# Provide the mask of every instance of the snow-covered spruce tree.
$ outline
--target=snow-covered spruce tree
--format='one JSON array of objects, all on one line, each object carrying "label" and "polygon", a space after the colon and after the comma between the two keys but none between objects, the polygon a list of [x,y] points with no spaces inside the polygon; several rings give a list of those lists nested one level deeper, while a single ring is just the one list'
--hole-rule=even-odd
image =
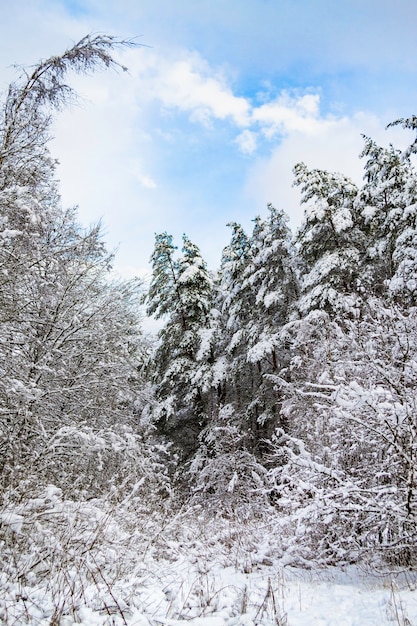
[{"label": "snow-covered spruce tree", "polygon": [[184,234],[181,258],[175,258],[175,247],[169,234],[156,235],[154,251],[151,258],[153,267],[152,281],[146,298],[148,315],[166,319],[164,326],[159,333],[159,345],[152,359],[152,374],[156,389],[157,403],[154,412],[154,417],[160,431],[169,437],[185,459],[197,449],[199,434],[209,418],[212,408],[212,396],[210,366],[213,358],[210,340],[210,328],[213,292],[213,283],[199,249]]},{"label": "snow-covered spruce tree", "polygon": [[211,414],[211,418],[200,433],[198,448],[190,465],[190,475],[193,492],[193,500],[203,504],[212,513],[238,516],[251,514],[252,507],[248,507],[263,470],[253,455],[253,436],[246,415],[246,408],[250,402],[254,383],[251,371],[252,367],[246,360],[247,331],[252,309],[251,290],[243,287],[243,275],[251,254],[249,239],[240,224],[232,223],[232,236],[230,244],[223,251],[221,267],[215,286],[215,310],[217,314],[212,323],[213,361],[211,371],[214,410]]},{"label": "snow-covered spruce tree", "polygon": [[[242,416],[251,400],[254,382],[251,365],[246,360],[248,331],[254,304],[253,293],[248,284],[244,285],[244,273],[250,262],[252,255],[250,239],[240,224],[231,222],[232,234],[231,241],[223,250],[219,276],[219,285],[216,293],[217,299],[216,307],[221,311],[220,326],[220,340],[219,351],[224,357],[224,377],[221,388],[221,404],[228,404],[232,403],[236,412]],[[247,437],[252,437],[247,429]]]},{"label": "snow-covered spruce tree", "polygon": [[[409,173],[404,190],[405,202],[406,206],[401,216],[401,227],[397,238],[393,255],[393,259],[395,266],[395,272],[389,283],[389,289],[396,299],[413,305],[417,303],[417,288],[416,284],[417,266],[416,250],[417,246],[417,190],[417,180],[415,168],[410,168],[410,160],[417,152],[417,138],[401,153],[401,160],[405,165]],[[388,126],[400,125],[404,128],[416,132],[417,128],[417,116],[397,120]]]},{"label": "snow-covered spruce tree", "polygon": [[301,285],[302,291],[299,306],[301,313],[305,314],[316,308],[335,312],[352,308],[357,305],[357,295],[362,291],[361,278],[361,270],[365,247],[365,239],[363,231],[361,213],[356,209],[355,201],[358,190],[354,183],[343,175],[317,169],[309,170],[304,163],[298,163],[294,169],[295,179],[294,184],[301,187],[303,203],[307,203],[304,222],[299,231],[296,238],[297,251],[300,259]]},{"label": "snow-covered spruce tree", "polygon": [[266,504],[265,491],[262,487],[266,470],[263,465],[267,449],[265,441],[282,422],[280,407],[280,395],[267,376],[270,372],[278,373],[289,358],[279,330],[288,320],[298,295],[297,282],[295,277],[289,232],[284,214],[270,205],[267,219],[256,218],[252,234],[249,238],[239,224],[232,224],[232,240],[223,253],[217,306],[221,309],[217,346],[222,375],[219,410],[200,435],[201,443],[190,470],[195,478],[195,496],[218,511],[231,512],[239,517],[252,515]]},{"label": "snow-covered spruce tree", "polygon": [[408,156],[391,146],[387,149],[379,146],[370,138],[364,136],[365,144],[361,157],[366,158],[364,178],[365,182],[358,195],[355,205],[357,210],[362,214],[367,243],[367,251],[364,266],[367,275],[365,279],[372,292],[378,295],[386,294],[390,287],[392,293],[408,292],[411,298],[417,287],[413,274],[416,268],[414,247],[416,227],[417,177]]},{"label": "snow-covered spruce tree", "polygon": [[251,238],[246,236],[240,225],[235,224],[231,242],[224,252],[221,270],[220,294],[223,294],[222,313],[224,328],[223,349],[227,356],[227,375],[224,402],[233,405],[236,412],[241,415],[242,429],[246,434],[248,448],[260,455],[263,441],[268,434],[272,423],[279,413],[279,399],[268,382],[267,373],[279,371],[286,361],[285,348],[281,341],[280,329],[289,319],[298,295],[298,288],[294,266],[294,257],[285,215],[268,204],[268,219],[255,218]]},{"label": "snow-covered spruce tree", "polygon": [[141,337],[137,312],[137,283],[113,283],[107,278],[112,259],[103,245],[99,226],[83,230],[77,222],[75,210],[62,210],[54,176],[54,163],[48,151],[49,131],[53,109],[64,105],[75,95],[65,81],[67,71],[84,72],[100,67],[119,66],[111,57],[112,48],[125,42],[106,36],[85,38],[63,54],[39,63],[30,74],[23,72],[19,81],[11,85],[3,107],[0,130],[0,448],[2,489],[15,486],[23,479],[37,485],[53,482],[68,494],[74,491],[100,492],[119,478],[136,481],[133,457],[140,459],[139,449],[143,449],[132,427],[133,412],[138,410],[143,386],[138,377],[138,367],[143,360],[144,343]]},{"label": "snow-covered spruce tree", "polygon": [[290,357],[286,343],[282,338],[281,330],[294,313],[299,291],[295,268],[295,258],[291,242],[291,233],[287,225],[287,215],[268,204],[269,215],[266,220],[256,219],[251,241],[252,259],[244,273],[244,283],[249,286],[254,296],[254,303],[247,346],[247,361],[255,366],[260,376],[260,384],[254,391],[250,408],[258,425],[257,446],[262,448],[265,438],[269,437],[272,431],[282,421],[280,415],[280,399],[268,377],[269,373],[276,373],[286,366]]}]

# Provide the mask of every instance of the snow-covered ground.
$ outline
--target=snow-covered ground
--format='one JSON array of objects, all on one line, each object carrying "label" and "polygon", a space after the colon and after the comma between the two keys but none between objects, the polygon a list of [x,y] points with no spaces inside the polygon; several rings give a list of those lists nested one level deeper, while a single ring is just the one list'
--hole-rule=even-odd
[{"label": "snow-covered ground", "polygon": [[[184,562],[160,573],[161,585],[145,584],[135,602],[136,608],[126,613],[126,621],[130,624],[166,624],[172,626],[186,622],[198,626],[245,625],[316,626],[356,626],[392,624],[408,625],[417,623],[417,592],[403,580],[401,585],[392,576],[378,579],[355,568],[345,571],[337,570],[307,571],[281,568],[279,564],[246,574],[237,571],[232,567],[202,573]],[[85,624],[94,622],[90,612]]]},{"label": "snow-covered ground", "polygon": [[393,576],[379,579],[352,568],[347,571],[333,570],[312,571],[283,569],[277,564],[246,574],[238,571],[233,567],[215,569],[205,572],[187,559],[167,566],[166,562],[152,573],[148,572],[117,584],[111,590],[101,583],[84,589],[84,601],[78,602],[74,615],[62,615],[59,622],[53,622],[53,606],[46,587],[34,588],[24,602],[31,616],[28,620],[21,607],[19,611],[9,610],[7,624],[36,624],[47,626],[57,623],[66,626],[77,624],[91,625],[126,624],[139,626],[164,624],[172,626],[186,622],[195,626],[243,625],[320,626],[410,625],[417,624],[417,592],[412,584],[408,585],[403,579],[401,586]]},{"label": "snow-covered ground", "polygon": [[239,522],[235,520],[214,520],[194,511],[159,514],[132,508],[123,510],[120,506],[107,507],[100,501],[80,503],[62,500],[60,491],[50,488],[38,497],[2,512],[0,545],[0,623],[15,626],[26,624],[49,626],[159,625],[172,626],[186,622],[195,626],[243,625],[315,626],[417,625],[417,576],[408,572],[376,571],[364,566],[300,568],[290,564],[274,525],[268,519]]}]

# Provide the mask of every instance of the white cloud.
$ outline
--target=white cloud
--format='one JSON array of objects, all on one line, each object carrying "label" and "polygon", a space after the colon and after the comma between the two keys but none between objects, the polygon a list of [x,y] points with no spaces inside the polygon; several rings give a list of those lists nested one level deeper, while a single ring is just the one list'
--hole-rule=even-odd
[{"label": "white cloud", "polygon": [[[208,126],[213,120],[229,120],[239,127],[244,127],[249,124],[250,104],[246,98],[234,95],[226,77],[221,71],[212,69],[209,65],[198,53],[186,51],[176,51],[174,56],[171,50],[170,56],[146,50],[146,53],[139,54],[130,52],[127,64],[130,68],[134,66],[134,74],[142,98],[159,101],[164,107],[175,109],[189,113],[192,120]],[[128,64],[131,59],[134,64]]]},{"label": "white cloud", "polygon": [[252,155],[256,151],[257,147],[257,134],[254,132],[249,130],[245,130],[236,137],[236,143],[238,144],[240,151],[244,154]]},{"label": "white cloud", "polygon": [[231,84],[224,72],[213,68],[197,53],[184,50],[169,53],[144,50],[146,51],[126,51],[123,62],[132,69],[137,91],[141,99],[150,103],[158,102],[169,111],[187,112],[193,122],[209,126],[217,120],[227,121],[239,129],[245,129],[236,136],[236,143],[244,154],[254,154],[257,144],[255,132],[260,128],[267,140],[294,130],[311,133],[319,133],[325,121],[320,117],[320,96],[316,93],[292,93],[285,90],[274,100],[254,106],[249,98],[235,95]]},{"label": "white cloud", "polygon": [[271,139],[278,134],[285,134],[292,131],[299,131],[309,133],[317,133],[322,127],[324,123],[329,123],[319,118],[320,112],[320,98],[318,94],[306,94],[299,96],[293,96],[285,90],[278,98],[271,102],[265,103],[253,110],[252,115],[253,121],[259,123],[266,137]]},{"label": "white cloud", "polygon": [[123,61],[132,70],[137,94],[142,104],[146,102],[148,106],[155,106],[155,102],[173,114],[177,111],[188,113],[191,121],[207,127],[217,121],[228,122],[240,131],[234,140],[243,154],[253,155],[257,151],[259,130],[268,141],[295,131],[319,136],[326,128],[330,128],[339,120],[329,117],[324,119],[320,114],[320,94],[313,93],[292,92],[285,90],[273,100],[264,102],[256,107],[249,98],[233,94],[232,86],[223,72],[213,68],[197,53],[184,50],[174,52],[142,50],[138,51],[126,51]]},{"label": "white cloud", "polygon": [[157,188],[157,184],[155,182],[150,176],[144,174],[138,176],[138,179],[140,183],[144,188],[151,189],[155,189]]},{"label": "white cloud", "polygon": [[175,63],[165,74],[163,84],[163,90],[159,95],[165,104],[177,106],[183,110],[193,111],[194,118],[204,123],[211,118],[223,119],[230,118],[239,126],[245,126],[248,122],[249,105],[244,98],[234,96],[224,78],[218,75],[210,75],[210,68],[194,54],[191,58]]},{"label": "white cloud", "polygon": [[139,158],[135,158],[131,160],[129,171],[140,184],[143,187],[147,189],[156,189],[157,185],[155,181],[149,174],[145,173],[141,162]]}]

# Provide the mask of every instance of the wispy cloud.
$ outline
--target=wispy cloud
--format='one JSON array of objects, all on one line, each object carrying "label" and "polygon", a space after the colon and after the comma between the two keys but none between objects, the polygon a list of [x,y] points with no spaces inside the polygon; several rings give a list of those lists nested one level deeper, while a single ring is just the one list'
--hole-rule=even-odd
[{"label": "wispy cloud", "polygon": [[319,94],[310,94],[294,95],[285,90],[274,100],[263,104],[252,111],[252,120],[260,125],[265,136],[270,139],[278,135],[287,133],[293,131],[297,131],[309,133],[316,133],[321,127],[322,121],[320,113],[320,98]]},{"label": "wispy cloud", "polygon": [[129,171],[140,184],[143,187],[147,189],[157,189],[157,184],[151,175],[145,171],[141,161],[137,158],[133,158],[130,163]]},{"label": "wispy cloud", "polygon": [[240,127],[244,127],[249,123],[250,115],[250,104],[247,99],[234,94],[225,74],[219,69],[212,68],[198,53],[185,50],[177,51],[173,58],[168,57],[162,52],[158,53],[148,49],[145,54],[126,53],[127,63],[132,62],[129,66],[136,81],[141,98],[150,101],[154,101],[163,107],[188,113],[193,121],[206,125],[215,120],[227,120]]},{"label": "wispy cloud", "polygon": [[[320,94],[310,89],[284,90],[272,97],[265,93],[261,103],[255,99],[235,93],[233,82],[221,68],[212,67],[198,53],[183,50],[171,59],[163,53],[153,51],[138,55],[128,54],[133,62],[136,90],[141,100],[147,101],[149,106],[157,106],[173,115],[177,113],[186,113],[191,122],[208,129],[218,122],[227,124],[236,131],[233,140],[243,154],[254,155],[260,143],[260,138],[275,142],[290,132],[299,132],[316,135],[323,131],[325,126],[334,124],[334,116],[324,117],[320,110]],[[129,59],[124,60],[129,66]]]},{"label": "wispy cloud", "polygon": [[250,130],[245,130],[239,134],[236,138],[236,142],[239,148],[242,153],[247,155],[251,155],[255,153],[257,149],[257,133]]}]

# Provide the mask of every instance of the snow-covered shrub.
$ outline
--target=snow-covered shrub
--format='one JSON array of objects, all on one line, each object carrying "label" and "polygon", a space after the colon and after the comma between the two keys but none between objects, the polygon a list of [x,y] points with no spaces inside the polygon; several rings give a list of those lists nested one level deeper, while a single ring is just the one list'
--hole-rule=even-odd
[{"label": "snow-covered shrub", "polygon": [[350,561],[369,554],[403,565],[415,565],[417,556],[415,547],[417,504],[415,480],[415,457],[417,452],[416,409],[416,391],[417,333],[415,312],[392,307],[388,308],[378,301],[373,301],[359,319],[343,322],[343,328],[323,314],[311,314],[297,325],[293,345],[295,353],[291,369],[285,377],[274,379],[283,394],[283,411],[287,417],[288,429],[279,431],[272,443],[271,468],[269,472],[270,488],[278,509],[288,516],[290,535],[296,519],[295,540],[307,557],[327,562]]},{"label": "snow-covered shrub", "polygon": [[71,623],[126,624],[133,595],[137,596],[138,578],[144,576],[143,558],[150,541],[161,532],[161,525],[170,507],[169,500],[161,500],[157,511],[155,503],[150,507],[139,484],[123,491],[123,499],[118,502],[106,497],[83,500],[64,499],[61,489],[49,484],[46,488],[19,494],[16,489],[5,493],[0,513],[0,622],[6,624],[62,624]]},{"label": "snow-covered shrub", "polygon": [[260,509],[267,504],[267,496],[264,486],[265,468],[245,446],[247,434],[239,429],[240,419],[230,404],[220,408],[218,419],[205,429],[200,436],[201,442],[198,450],[191,463],[189,471],[192,488],[191,503],[199,503],[214,514],[230,516],[235,516],[242,521],[258,514]]}]

